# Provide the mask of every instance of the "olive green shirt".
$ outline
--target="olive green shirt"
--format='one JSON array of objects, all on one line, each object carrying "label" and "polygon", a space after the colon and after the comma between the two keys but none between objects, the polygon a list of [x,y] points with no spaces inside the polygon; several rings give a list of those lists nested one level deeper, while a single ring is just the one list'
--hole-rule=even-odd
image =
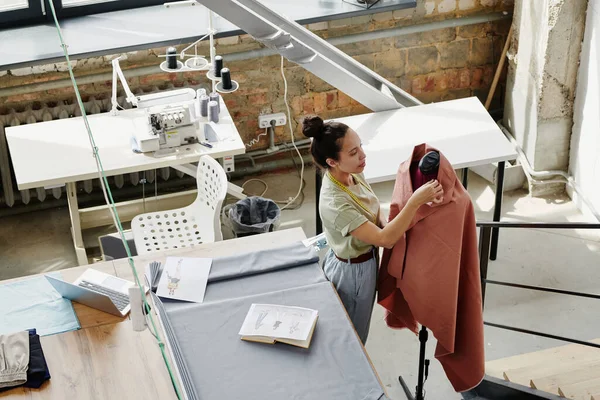
[{"label": "olive green shirt", "polygon": [[323,229],[330,247],[337,256],[344,259],[356,257],[369,251],[373,246],[353,237],[350,233],[369,220],[377,225],[380,206],[379,201],[366,181],[363,174],[354,174],[355,184],[347,187],[373,214],[370,214],[354,201],[352,197],[330,179],[329,174],[325,173],[322,179],[320,195],[319,213],[322,221]]}]

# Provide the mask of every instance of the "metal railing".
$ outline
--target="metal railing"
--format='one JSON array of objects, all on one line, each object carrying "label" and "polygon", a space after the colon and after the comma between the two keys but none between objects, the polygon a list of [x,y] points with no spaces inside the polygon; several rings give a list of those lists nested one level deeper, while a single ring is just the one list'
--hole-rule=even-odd
[{"label": "metal railing", "polygon": [[[476,222],[479,229],[479,246],[480,268],[482,291],[482,298],[483,306],[485,306],[485,299],[486,287],[488,284],[512,287],[523,289],[547,292],[557,294],[596,299],[600,299],[600,294],[587,293],[540,286],[527,285],[511,282],[500,281],[487,279],[490,248],[493,229],[595,229],[600,230],[600,223],[539,223],[517,222]],[[600,344],[589,342],[552,334],[484,321],[484,325],[507,330],[553,339],[582,345],[596,348],[600,348]]]}]

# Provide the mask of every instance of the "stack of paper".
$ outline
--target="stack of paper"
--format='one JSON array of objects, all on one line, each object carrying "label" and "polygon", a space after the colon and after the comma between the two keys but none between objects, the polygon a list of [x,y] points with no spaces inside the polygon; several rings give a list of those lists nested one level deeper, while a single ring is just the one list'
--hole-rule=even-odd
[{"label": "stack of paper", "polygon": [[252,304],[239,333],[242,340],[254,341],[272,344],[276,342],[281,342],[304,348],[308,348],[317,322],[318,314],[316,310],[306,308],[267,304]]},{"label": "stack of paper", "polygon": [[146,268],[145,274],[147,283],[150,287],[152,292],[156,293],[158,286],[159,281],[164,267],[160,262],[156,262],[154,261],[149,264]]}]

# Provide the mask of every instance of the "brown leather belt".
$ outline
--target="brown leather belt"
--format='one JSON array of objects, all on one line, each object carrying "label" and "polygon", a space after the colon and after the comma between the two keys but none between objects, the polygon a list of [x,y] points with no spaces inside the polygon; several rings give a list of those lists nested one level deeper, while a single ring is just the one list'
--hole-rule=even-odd
[{"label": "brown leather belt", "polygon": [[[372,249],[368,251],[368,252],[354,258],[350,259],[350,264],[357,264],[365,262],[373,258],[374,254],[374,253],[373,249]],[[348,258],[344,259],[334,254],[337,259],[343,262],[348,262]]]}]

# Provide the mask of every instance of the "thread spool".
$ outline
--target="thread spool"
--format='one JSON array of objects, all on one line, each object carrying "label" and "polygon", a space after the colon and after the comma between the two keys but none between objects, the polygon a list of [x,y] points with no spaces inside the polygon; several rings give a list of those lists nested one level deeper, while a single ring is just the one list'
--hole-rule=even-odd
[{"label": "thread spool", "polygon": [[167,56],[166,55],[168,69],[175,70],[177,69],[177,54],[176,56],[177,51],[175,47],[169,47],[166,52]]},{"label": "thread spool", "polygon": [[201,116],[206,117],[208,116],[208,109],[209,97],[206,95],[202,95],[200,98],[200,112]]},{"label": "thread spool", "polygon": [[211,101],[208,103],[208,107],[209,121],[216,123],[220,122],[219,121],[219,114],[218,103],[215,101]]},{"label": "thread spool", "polygon": [[231,90],[232,88],[232,83],[229,68],[223,68],[221,71],[222,85],[223,89],[227,90]]},{"label": "thread spool", "polygon": [[210,101],[213,101],[217,103],[217,110],[220,114],[220,96],[218,93],[214,92],[213,92],[209,94]]},{"label": "thread spool", "polygon": [[223,60],[222,56],[217,55],[214,59],[214,73],[216,77],[221,77],[221,73],[223,68]]},{"label": "thread spool", "polygon": [[131,308],[130,313],[130,317],[132,322],[132,326],[134,331],[141,331],[145,330],[146,326],[146,322],[144,312],[142,306],[142,298],[140,290],[137,286],[129,287],[128,291]]},{"label": "thread spool", "polygon": [[206,89],[202,88],[198,89],[197,88],[196,94],[197,92],[197,96],[195,96],[199,99],[202,95],[206,95],[207,93],[206,94]]}]

